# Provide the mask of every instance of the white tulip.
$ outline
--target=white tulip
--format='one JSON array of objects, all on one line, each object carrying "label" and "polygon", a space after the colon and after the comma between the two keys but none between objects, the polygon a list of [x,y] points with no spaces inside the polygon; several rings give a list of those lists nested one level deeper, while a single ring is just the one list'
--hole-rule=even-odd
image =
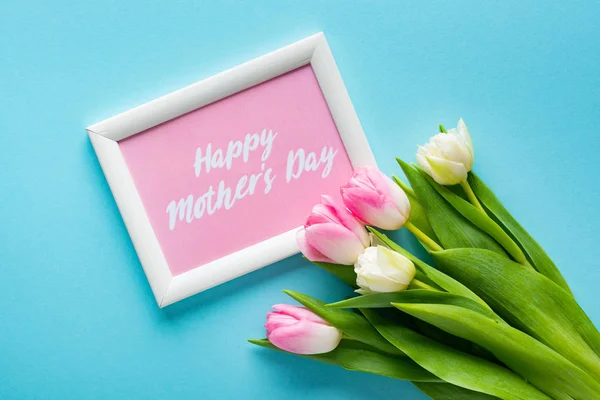
[{"label": "white tulip", "polygon": [[354,269],[357,275],[357,285],[361,288],[355,291],[362,294],[397,292],[406,289],[413,279],[416,272],[414,264],[406,257],[388,248],[381,246],[369,247],[360,255],[354,265]]},{"label": "white tulip", "polygon": [[422,168],[438,183],[442,185],[452,185],[461,183],[467,179],[468,172],[472,169],[474,156],[473,144],[466,125],[461,118],[456,129],[451,129],[446,133],[440,133],[432,137],[429,142],[424,146],[419,146],[417,153],[417,161]]}]

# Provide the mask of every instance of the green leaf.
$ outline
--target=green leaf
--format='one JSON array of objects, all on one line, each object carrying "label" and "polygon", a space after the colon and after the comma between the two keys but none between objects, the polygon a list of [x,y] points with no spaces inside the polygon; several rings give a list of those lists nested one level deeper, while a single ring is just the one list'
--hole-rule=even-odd
[{"label": "green leaf", "polygon": [[[469,298],[449,293],[436,291],[416,289],[393,293],[382,293],[365,295],[349,299],[328,305],[328,307],[349,308],[391,308],[393,303],[439,304],[454,305],[472,310],[499,322],[505,324],[491,309]],[[479,356],[489,360],[496,361],[495,357],[486,350],[475,344],[447,333],[429,324],[416,319],[413,323],[418,330],[426,336],[444,344],[449,345],[458,350]]]},{"label": "green leaf", "polygon": [[330,273],[346,283],[353,288],[357,288],[356,281],[356,274],[354,270],[353,266],[345,265],[334,264],[321,262],[311,262],[314,264],[324,269]]},{"label": "green leaf", "polygon": [[409,200],[411,208],[409,216],[409,221],[433,240],[437,242],[439,241],[427,217],[426,211],[425,209],[418,199],[414,191],[410,188],[396,176],[392,175],[393,180],[401,187],[406,194]]},{"label": "green leaf", "polygon": [[510,400],[532,400],[539,399],[549,400],[550,398],[526,382],[520,377],[508,369],[478,357],[461,352],[451,347],[443,345],[401,325],[396,324],[378,314],[375,310],[364,308],[363,312],[367,318],[388,341],[401,350],[422,367],[445,381],[463,388]]},{"label": "green leaf", "polygon": [[518,262],[522,264],[526,263],[526,258],[521,249],[503,229],[492,219],[485,213],[444,186],[440,185],[427,175],[426,177],[429,183],[435,190],[463,216],[473,224],[489,235],[494,239]]},{"label": "green leaf", "polygon": [[531,263],[537,271],[546,276],[570,293],[570,289],[564,278],[554,263],[542,248],[516,220],[506,209],[491,190],[487,187],[481,179],[472,172],[469,175],[468,181],[479,200],[492,216],[520,245]]},{"label": "green leaf", "polygon": [[501,321],[490,309],[475,301],[466,297],[449,293],[429,290],[416,289],[392,293],[382,293],[363,295],[327,305],[328,307],[345,308],[392,308],[391,303],[412,303],[453,305],[469,309],[482,314],[497,321]]},{"label": "green leaf", "polygon": [[439,291],[445,291],[445,289],[440,286],[435,282],[419,268],[416,268],[415,275],[414,279],[418,279],[419,281],[424,283]]},{"label": "green leaf", "polygon": [[[418,365],[408,357],[395,357],[379,353],[376,349],[365,345],[357,345],[355,341],[343,339],[340,343],[337,348],[328,353],[313,355],[298,355],[302,357],[334,365],[340,366],[348,370],[375,374],[397,379],[406,380],[417,382],[443,382],[438,378]],[[272,344],[266,339],[250,340],[248,342],[270,349],[292,354],[278,348]]]},{"label": "green leaf", "polygon": [[[451,347],[455,349],[490,361],[498,364],[500,363],[492,353],[480,346],[467,340],[448,333],[422,320],[411,317],[412,328],[423,335],[440,343]],[[408,314],[401,314],[409,317]]]},{"label": "green leaf", "polygon": [[600,380],[600,359],[594,350],[593,344],[597,343],[599,334],[571,295],[546,277],[513,261],[489,251],[480,249],[454,249],[433,253],[434,258],[439,268],[451,276],[472,288],[502,317],[513,326],[529,334],[547,345]]},{"label": "green leaf", "polygon": [[362,342],[372,346],[384,352],[395,355],[403,355],[403,353],[393,346],[380,335],[377,331],[362,315],[343,309],[328,308],[324,302],[306,295],[292,291],[284,290],[284,292],[307,308],[312,311],[351,338]]},{"label": "green leaf", "polygon": [[[337,302],[328,304],[327,307],[338,308],[392,308],[391,302],[397,302],[403,292],[394,292],[392,293],[381,293],[362,295]],[[405,292],[414,292],[412,290]]]},{"label": "green leaf", "polygon": [[491,400],[498,399],[498,397],[492,396],[462,388],[448,383],[415,383],[413,384],[433,400]]},{"label": "green leaf", "polygon": [[[361,343],[349,340],[342,340],[336,349],[329,353],[314,355],[298,355],[301,357],[333,365],[339,366],[348,370],[374,374],[402,380],[409,380],[423,392],[435,400],[491,400],[496,398],[476,392],[471,391],[446,383],[421,367],[408,357],[394,357],[380,353],[375,349]],[[265,339],[249,340],[249,342],[259,346],[289,354],[292,354],[278,348]]]},{"label": "green leaf", "polygon": [[464,247],[483,248],[488,249],[505,255],[505,253],[501,246],[487,234],[472,224],[467,220],[457,211],[430,185],[425,176],[425,172],[421,172],[405,163],[401,160],[397,159],[412,187],[425,209],[429,221],[434,231],[439,239],[439,243],[445,248],[460,248]]},{"label": "green leaf", "polygon": [[[544,392],[556,399],[595,399],[600,397],[600,384],[584,371],[550,348],[519,330],[507,325],[499,324],[495,321],[474,311],[452,305],[430,304],[393,304],[400,310],[434,325],[447,332],[478,344],[490,351],[503,363]],[[443,379],[443,375],[435,374]]]},{"label": "green leaf", "polygon": [[489,307],[483,300],[467,287],[458,281],[428,265],[397,244],[382,233],[373,228],[369,227],[368,229],[388,247],[410,259],[415,265],[417,270],[440,287],[451,293],[469,298],[489,308]]}]

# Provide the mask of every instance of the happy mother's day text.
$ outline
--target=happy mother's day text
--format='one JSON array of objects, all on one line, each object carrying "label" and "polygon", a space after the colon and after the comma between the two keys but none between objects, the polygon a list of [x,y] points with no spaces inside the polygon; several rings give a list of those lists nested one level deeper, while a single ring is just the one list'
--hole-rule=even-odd
[{"label": "happy mother's day text", "polygon": [[[201,194],[190,194],[177,200],[171,200],[166,208],[170,230],[174,230],[178,221],[189,223],[206,215],[212,215],[222,209],[227,210],[231,209],[237,201],[257,193],[268,194],[271,190],[276,181],[277,176],[268,164],[278,133],[270,129],[264,129],[259,133],[249,133],[241,140],[231,140],[225,148],[215,148],[209,143],[196,149],[193,167],[196,178],[207,176],[213,171],[223,169],[230,170],[236,164],[246,164],[253,157],[257,157],[260,152],[261,169],[244,175],[235,182],[227,182],[222,179],[217,184],[209,184],[205,192]],[[299,179],[304,172],[315,172],[321,169],[321,178],[326,178],[332,170],[334,159],[338,151],[331,146],[323,146],[320,152],[307,151],[302,148],[290,150],[287,156],[285,174],[285,183]]]}]

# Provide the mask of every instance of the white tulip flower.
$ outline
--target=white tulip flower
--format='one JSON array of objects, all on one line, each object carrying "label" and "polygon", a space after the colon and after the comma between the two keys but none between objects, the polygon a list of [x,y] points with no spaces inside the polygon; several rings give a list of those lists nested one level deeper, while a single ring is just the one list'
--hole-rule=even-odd
[{"label": "white tulip flower", "polygon": [[369,247],[360,255],[354,265],[354,269],[357,275],[357,285],[361,288],[355,291],[362,294],[383,293],[397,292],[406,289],[413,279],[416,272],[414,264],[406,257],[388,248],[381,246]]},{"label": "white tulip flower", "polygon": [[472,169],[474,156],[473,144],[466,125],[460,118],[457,128],[450,129],[447,133],[440,133],[432,137],[429,142],[423,146],[419,146],[417,153],[417,162],[438,184],[445,185],[455,185],[466,181],[468,173]]}]

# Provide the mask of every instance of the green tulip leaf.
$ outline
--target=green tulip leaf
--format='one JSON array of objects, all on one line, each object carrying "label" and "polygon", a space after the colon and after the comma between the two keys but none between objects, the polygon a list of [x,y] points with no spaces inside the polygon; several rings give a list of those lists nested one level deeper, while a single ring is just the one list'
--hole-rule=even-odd
[{"label": "green tulip leaf", "polygon": [[489,306],[477,295],[467,287],[453,278],[428,265],[397,244],[382,233],[373,228],[369,227],[369,230],[387,246],[393,250],[403,255],[411,260],[415,265],[418,272],[423,274],[441,288],[450,293],[469,298],[489,308]]},{"label": "green tulip leaf", "polygon": [[[498,398],[458,387],[444,382],[423,368],[407,357],[394,357],[379,353],[376,349],[352,340],[342,340],[336,349],[328,353],[313,355],[298,355],[301,357],[341,367],[347,370],[374,374],[402,380],[409,380],[422,391],[434,400],[492,400]],[[293,354],[280,349],[275,346],[266,339],[249,340],[249,342],[262,347],[288,354]]]},{"label": "green tulip leaf", "polygon": [[[471,299],[465,297],[444,292],[418,289],[392,293],[380,293],[360,296],[327,305],[328,307],[347,308],[356,308],[360,309],[369,308],[392,308],[392,303],[440,304],[454,305],[472,310],[497,321],[504,324],[504,322],[489,308]],[[436,327],[417,319],[411,322],[417,330],[426,336],[430,338],[464,352],[480,356],[489,360],[496,361],[495,357],[488,351],[470,342],[449,334]]]},{"label": "green tulip leaf", "polygon": [[[440,343],[451,347],[457,350],[483,358],[498,364],[499,362],[491,352],[476,344],[464,339],[448,333],[426,322],[416,318],[412,318],[410,327],[427,337]],[[401,314],[407,317],[411,317],[406,314]]]},{"label": "green tulip leaf", "polygon": [[485,213],[444,186],[440,185],[427,175],[426,177],[430,185],[453,207],[464,217],[476,226],[496,240],[516,261],[522,264],[526,263],[526,258],[522,250],[502,228],[491,218]]},{"label": "green tulip leaf", "polygon": [[425,176],[427,174],[410,166],[398,158],[397,160],[417,195],[419,200],[424,207],[429,221],[434,231],[439,239],[439,243],[445,248],[458,248],[467,247],[488,249],[499,253],[500,254],[505,254],[503,248],[487,234],[475,226],[466,219],[447,202],[429,183]]},{"label": "green tulip leaf", "polygon": [[[354,341],[345,339],[340,342],[337,348],[328,353],[312,355],[299,355],[302,357],[342,367],[348,370],[375,374],[397,379],[406,380],[417,382],[442,382],[442,380],[421,367],[408,357],[395,357],[378,352],[376,349]],[[250,340],[248,342],[270,349],[292,354],[278,348],[271,343],[266,339]]]},{"label": "green tulip leaf", "polygon": [[393,180],[401,187],[408,197],[411,207],[409,217],[409,221],[422,231],[433,240],[437,242],[439,241],[427,217],[426,210],[418,199],[414,191],[410,188],[396,176],[392,175]]},{"label": "green tulip leaf", "polygon": [[423,283],[424,283],[436,290],[443,291],[445,291],[445,289],[439,285],[421,270],[417,267],[415,270],[415,275],[414,279],[416,279]]},{"label": "green tulip leaf", "polygon": [[527,333],[553,349],[600,380],[600,359],[596,353],[599,334],[572,296],[545,276],[488,250],[478,249],[454,249],[433,253],[436,264],[444,272],[472,288],[491,306],[493,310],[513,326]]},{"label": "green tulip leaf", "polygon": [[443,304],[456,306],[466,308],[484,315],[497,321],[501,321],[490,309],[475,301],[466,297],[449,293],[443,292],[419,289],[390,293],[382,293],[363,295],[327,305],[328,307],[345,308],[392,308],[391,303]]},{"label": "green tulip leaf", "polygon": [[387,353],[395,355],[403,355],[403,353],[384,339],[370,323],[360,314],[350,311],[342,309],[330,308],[322,301],[300,293],[292,291],[284,290],[285,293],[322,318],[351,338],[358,341],[365,343]]},{"label": "green tulip leaf", "polygon": [[[483,314],[502,323],[505,323],[487,307],[471,299],[465,297],[444,292],[417,289],[393,293],[382,293],[365,295],[345,300],[335,303],[329,304],[328,307],[345,308],[392,308],[391,303],[416,303],[439,304],[450,304],[464,307]],[[480,356],[495,361],[495,357],[491,353],[472,343],[465,340],[449,334],[433,326],[417,319],[411,322],[417,330],[426,336],[430,338],[459,350]]]},{"label": "green tulip leaf", "polygon": [[478,357],[457,350],[428,338],[408,328],[381,316],[374,309],[363,309],[362,312],[373,325],[388,341],[401,350],[422,367],[447,382],[463,388],[508,400],[550,400],[548,396],[544,394],[507,368]]},{"label": "green tulip leaf", "polygon": [[[503,363],[542,391],[556,399],[593,399],[600,398],[600,384],[587,373],[550,348],[528,335],[510,326],[501,324],[481,314],[471,310],[451,305],[433,304],[401,304],[394,303],[395,307],[408,314],[425,321],[449,333],[478,344],[490,351]],[[435,374],[443,379],[443,375]]]},{"label": "green tulip leaf", "polygon": [[557,267],[544,250],[515,219],[506,209],[491,190],[487,187],[481,179],[472,172],[469,175],[468,181],[477,197],[493,218],[519,243],[527,257],[536,270],[550,279],[570,293],[570,289],[566,281]]},{"label": "green tulip leaf", "polygon": [[498,399],[498,397],[488,395],[483,393],[477,392],[462,388],[461,387],[446,383],[425,383],[415,382],[414,385],[433,400],[491,400]]}]

